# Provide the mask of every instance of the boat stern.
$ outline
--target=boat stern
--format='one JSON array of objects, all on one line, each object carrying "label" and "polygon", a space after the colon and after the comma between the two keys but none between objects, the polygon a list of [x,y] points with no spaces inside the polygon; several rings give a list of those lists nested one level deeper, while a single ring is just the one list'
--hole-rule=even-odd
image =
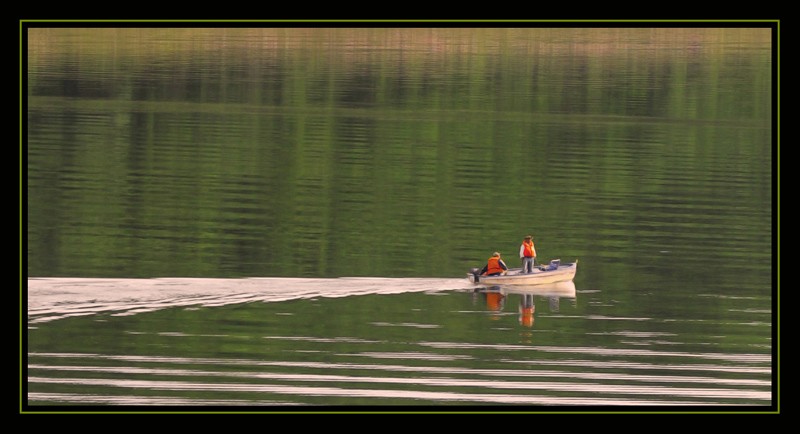
[{"label": "boat stern", "polygon": [[476,268],[471,268],[469,272],[467,274],[468,280],[472,283],[479,283],[480,281],[480,269]]}]

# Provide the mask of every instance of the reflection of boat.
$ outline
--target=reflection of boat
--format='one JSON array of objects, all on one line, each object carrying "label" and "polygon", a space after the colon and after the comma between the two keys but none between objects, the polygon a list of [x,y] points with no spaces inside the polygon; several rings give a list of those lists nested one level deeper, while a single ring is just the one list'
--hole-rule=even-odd
[{"label": "reflection of boat", "polygon": [[572,280],[568,281],[539,285],[485,285],[474,287],[473,293],[485,296],[487,309],[493,313],[492,319],[498,319],[497,313],[502,313],[506,299],[512,294],[520,295],[519,308],[519,323],[526,327],[532,327],[534,322],[535,302],[535,296],[546,298],[551,312],[558,312],[560,308],[560,302],[561,298],[570,299],[575,303],[576,297],[576,286]]},{"label": "reflection of boat", "polygon": [[569,281],[559,282],[550,284],[538,285],[493,285],[478,289],[475,291],[490,293],[499,293],[505,295],[512,294],[531,295],[560,298],[576,298],[576,287],[574,281]]},{"label": "reflection of boat", "polygon": [[486,276],[480,275],[479,269],[475,268],[471,269],[468,275],[469,282],[490,285],[531,285],[546,284],[570,281],[574,278],[577,270],[577,260],[573,263],[567,263],[561,264],[559,259],[551,261],[549,265],[535,268],[532,273],[521,273],[521,268],[509,269],[506,274],[495,276]]}]

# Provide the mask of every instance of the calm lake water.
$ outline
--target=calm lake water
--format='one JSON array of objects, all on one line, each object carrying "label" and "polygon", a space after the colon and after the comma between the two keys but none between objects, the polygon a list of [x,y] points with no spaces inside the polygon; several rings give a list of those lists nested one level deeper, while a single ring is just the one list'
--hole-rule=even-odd
[{"label": "calm lake water", "polygon": [[[454,409],[574,410],[607,409],[769,410],[777,404],[773,248],[773,49],[770,28],[688,29],[468,28],[59,29],[27,28],[27,327],[24,331],[28,370],[20,398],[26,410],[199,410]],[[532,233],[540,260],[580,261],[574,284],[478,291],[464,277],[497,250],[511,266],[519,266],[519,242]]]}]

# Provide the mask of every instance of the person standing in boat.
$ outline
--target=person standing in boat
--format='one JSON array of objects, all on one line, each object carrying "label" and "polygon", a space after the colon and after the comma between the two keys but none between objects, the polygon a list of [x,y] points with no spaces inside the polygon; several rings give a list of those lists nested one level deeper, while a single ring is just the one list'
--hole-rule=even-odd
[{"label": "person standing in boat", "polygon": [[488,259],[487,264],[481,271],[481,275],[495,276],[503,274],[508,270],[508,268],[501,258],[500,252],[494,252],[492,256]]},{"label": "person standing in boat", "polygon": [[532,235],[527,235],[522,242],[519,255],[522,262],[522,273],[532,273],[533,271],[534,261],[536,257],[536,252],[534,244],[532,240]]}]

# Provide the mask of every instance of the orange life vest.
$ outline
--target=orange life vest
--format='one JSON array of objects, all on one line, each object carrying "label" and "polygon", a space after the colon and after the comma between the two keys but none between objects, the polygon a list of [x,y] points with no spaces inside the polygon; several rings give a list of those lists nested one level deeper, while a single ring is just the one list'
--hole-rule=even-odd
[{"label": "orange life vest", "polygon": [[505,271],[500,265],[500,258],[498,257],[492,257],[488,259],[488,264],[486,274],[489,275],[495,273],[500,273],[504,271]]},{"label": "orange life vest", "polygon": [[535,250],[534,245],[532,241],[529,241],[523,240],[523,243],[522,243],[524,247],[523,254],[524,257],[534,257],[535,255]]}]

